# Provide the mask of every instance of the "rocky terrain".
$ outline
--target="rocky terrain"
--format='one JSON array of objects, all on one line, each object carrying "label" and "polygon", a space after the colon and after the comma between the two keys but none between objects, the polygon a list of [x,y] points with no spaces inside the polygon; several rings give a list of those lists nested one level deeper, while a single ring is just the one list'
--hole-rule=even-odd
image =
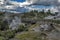
[{"label": "rocky terrain", "polygon": [[[13,13],[1,12],[0,13],[0,40],[60,40],[60,20],[58,19],[57,18],[59,13],[52,14],[48,9],[48,12],[44,12],[44,10],[43,10],[39,12],[35,10],[35,11],[28,12],[24,13],[17,14]],[[47,16],[54,16],[53,20],[51,17],[49,17]],[[46,17],[47,17],[47,18],[46,19]],[[50,19],[49,20],[49,18],[50,18]]]},{"label": "rocky terrain", "polygon": [[60,0],[27,0],[23,2],[19,2],[10,0],[0,0],[0,40],[60,40],[60,11],[59,13],[60,9],[60,5],[58,4],[60,4]]}]

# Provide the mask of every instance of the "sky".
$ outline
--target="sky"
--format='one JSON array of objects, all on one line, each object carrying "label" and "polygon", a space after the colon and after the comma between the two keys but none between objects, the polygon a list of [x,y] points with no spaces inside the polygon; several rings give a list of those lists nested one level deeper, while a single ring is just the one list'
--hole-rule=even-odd
[{"label": "sky", "polygon": [[[13,4],[11,5],[5,5],[3,8],[10,10],[16,10],[16,9],[20,11],[23,10],[25,11],[26,9],[31,10],[43,10],[41,9],[49,10],[50,9],[52,11],[60,11],[60,0],[8,0],[10,4]],[[6,3],[2,2],[0,4],[4,4]],[[0,8],[2,8],[1,6]],[[12,1],[12,2],[11,3],[11,1]],[[34,4],[34,5],[33,6],[33,4]]]},{"label": "sky", "polygon": [[20,2],[24,2],[26,0],[12,0],[15,1]]},{"label": "sky", "polygon": [[[39,8],[46,8],[46,9],[50,9],[51,11],[57,12],[60,11],[60,0],[26,0],[26,2],[23,3],[27,3],[27,4],[24,4],[22,3],[22,5],[27,5],[29,3],[29,6],[30,4],[37,4],[35,6],[34,5],[32,5],[33,7],[31,7],[31,9],[35,8],[36,9],[38,8],[39,9]],[[23,1],[23,0],[22,0]],[[37,6],[36,6],[37,5]],[[42,5],[42,6],[41,5]]]},{"label": "sky", "polygon": [[[49,9],[51,9],[51,11],[54,11],[55,12],[55,11],[60,11],[60,0],[13,0],[13,1],[17,1],[17,4],[18,2],[23,2],[19,4],[20,5],[20,7],[23,7],[30,10],[34,10],[37,9],[37,10],[43,9],[43,8],[47,10]],[[37,5],[32,5],[32,6],[29,6],[29,5],[31,5],[31,4],[37,4]],[[39,9],[39,8],[41,8]],[[28,6],[29,6],[29,7]]]}]

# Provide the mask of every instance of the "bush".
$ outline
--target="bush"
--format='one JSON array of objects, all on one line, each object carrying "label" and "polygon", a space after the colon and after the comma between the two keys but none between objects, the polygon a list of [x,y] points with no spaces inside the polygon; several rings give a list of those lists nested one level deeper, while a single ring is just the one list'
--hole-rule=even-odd
[{"label": "bush", "polygon": [[11,30],[7,30],[9,31],[0,31],[0,36],[4,37],[6,40],[14,37],[15,36],[15,32]]},{"label": "bush", "polygon": [[4,37],[0,37],[0,40],[5,40],[5,38]]},{"label": "bush", "polygon": [[15,35],[15,32],[14,32],[10,30],[7,31],[5,36],[10,39],[11,37],[12,39]]},{"label": "bush", "polygon": [[5,21],[0,22],[0,30],[5,30],[9,29],[8,23],[5,19]]},{"label": "bush", "polygon": [[21,24],[18,28],[18,32],[19,30],[20,32],[25,30],[25,27],[22,25]]}]

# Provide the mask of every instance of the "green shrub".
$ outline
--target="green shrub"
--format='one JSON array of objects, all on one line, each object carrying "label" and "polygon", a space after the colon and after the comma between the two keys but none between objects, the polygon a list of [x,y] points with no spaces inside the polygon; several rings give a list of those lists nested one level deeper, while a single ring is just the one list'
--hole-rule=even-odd
[{"label": "green shrub", "polygon": [[19,30],[20,32],[25,30],[25,27],[22,25],[21,24],[18,28],[18,32]]},{"label": "green shrub", "polygon": [[5,40],[5,38],[4,37],[0,37],[0,40]]},{"label": "green shrub", "polygon": [[11,37],[12,39],[15,35],[15,32],[14,32],[10,30],[8,30],[7,32],[6,30],[6,35],[5,36],[10,39]]}]

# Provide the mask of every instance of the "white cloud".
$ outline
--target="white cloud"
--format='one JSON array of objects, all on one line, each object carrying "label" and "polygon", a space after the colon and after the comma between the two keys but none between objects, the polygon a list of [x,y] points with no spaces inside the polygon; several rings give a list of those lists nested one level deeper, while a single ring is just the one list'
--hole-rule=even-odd
[{"label": "white cloud", "polygon": [[[23,11],[24,9],[35,10],[39,10],[43,9],[47,11],[49,9],[53,12],[60,11],[60,0],[26,0],[26,1],[21,3],[21,2],[14,1],[8,0],[7,1],[1,0],[3,2],[0,2],[2,4],[0,5],[5,4],[7,2],[12,5],[8,5],[6,4],[5,6],[3,5],[4,7],[2,8],[10,10],[11,9],[15,9],[15,10],[19,7],[21,7],[18,9],[22,10],[20,8],[23,7],[24,8]],[[32,6],[28,6],[32,4],[38,4],[39,6],[42,5],[53,5],[53,7],[49,7],[51,8],[47,7],[49,8],[38,8],[33,5],[33,8]],[[3,6],[0,6],[0,10],[1,8]]]},{"label": "white cloud", "polygon": [[24,3],[20,3],[20,7],[22,7],[30,5],[32,3],[26,2],[22,2]]},{"label": "white cloud", "polygon": [[[44,6],[53,5],[53,7],[49,8],[44,8],[42,9],[46,10],[50,9],[52,13],[53,12],[57,12],[60,11],[60,0],[26,0],[26,2],[28,2],[32,4],[41,5],[46,5]],[[31,8],[29,8],[34,10],[35,9],[37,10],[39,8]]]},{"label": "white cloud", "polygon": [[15,9],[17,7],[12,5],[11,5],[7,5],[3,8],[8,9]]},{"label": "white cloud", "polygon": [[26,1],[31,3],[32,1],[32,4],[36,4],[47,5],[59,5],[60,4],[60,0],[26,0]]},{"label": "white cloud", "polygon": [[4,4],[4,0],[0,0],[0,5]]}]

